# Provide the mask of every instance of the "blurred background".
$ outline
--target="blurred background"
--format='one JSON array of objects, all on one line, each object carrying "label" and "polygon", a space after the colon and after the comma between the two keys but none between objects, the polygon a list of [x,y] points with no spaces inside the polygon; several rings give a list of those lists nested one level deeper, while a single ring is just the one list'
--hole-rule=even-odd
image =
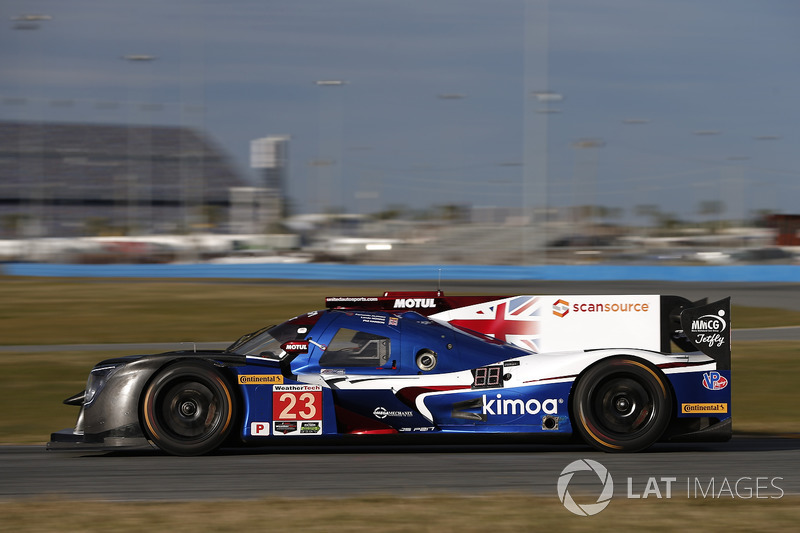
[{"label": "blurred background", "polygon": [[732,2],[725,0],[656,2],[571,0],[440,0],[424,3],[361,0],[109,2],[90,0],[5,0],[0,6],[0,261],[75,263],[228,262],[315,262],[520,265],[601,263],[644,264],[796,263],[800,244],[800,169],[796,155],[800,117],[800,4],[792,1]]}]

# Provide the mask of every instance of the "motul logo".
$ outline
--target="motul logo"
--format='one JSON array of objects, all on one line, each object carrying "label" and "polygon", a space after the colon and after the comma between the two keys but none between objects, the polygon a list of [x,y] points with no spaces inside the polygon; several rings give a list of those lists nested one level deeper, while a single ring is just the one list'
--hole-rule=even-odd
[{"label": "motul logo", "polygon": [[396,299],[394,304],[394,308],[399,309],[428,308],[436,308],[435,300],[432,298],[409,298],[407,299]]},{"label": "motul logo", "polygon": [[309,349],[309,341],[288,341],[280,347],[285,351],[291,353],[307,353]]},{"label": "motul logo", "polygon": [[285,346],[286,350],[300,350],[307,349],[308,345],[307,343],[287,343]]}]

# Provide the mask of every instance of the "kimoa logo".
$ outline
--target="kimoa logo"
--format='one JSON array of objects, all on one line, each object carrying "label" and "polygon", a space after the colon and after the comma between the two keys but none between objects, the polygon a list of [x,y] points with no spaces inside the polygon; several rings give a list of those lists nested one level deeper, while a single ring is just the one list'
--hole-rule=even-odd
[{"label": "kimoa logo", "polygon": [[432,298],[410,298],[406,299],[396,299],[394,303],[394,308],[432,308],[436,307],[435,300]]},{"label": "kimoa logo", "polygon": [[559,400],[554,398],[546,399],[542,401],[535,399],[530,399],[526,401],[519,399],[503,399],[501,394],[497,394],[495,399],[488,400],[484,393],[483,397],[482,413],[485,415],[507,415],[528,414],[535,415],[541,412],[548,414],[557,414]]},{"label": "kimoa logo", "polygon": [[[612,477],[606,468],[598,462],[590,459],[581,459],[573,462],[566,466],[562,471],[559,478],[557,486],[558,497],[568,511],[580,516],[591,516],[600,512],[608,506],[613,495],[614,486]],[[575,473],[580,471],[593,471],[597,476],[602,485],[602,491],[595,503],[583,504],[577,504],[569,492],[568,487]]]}]

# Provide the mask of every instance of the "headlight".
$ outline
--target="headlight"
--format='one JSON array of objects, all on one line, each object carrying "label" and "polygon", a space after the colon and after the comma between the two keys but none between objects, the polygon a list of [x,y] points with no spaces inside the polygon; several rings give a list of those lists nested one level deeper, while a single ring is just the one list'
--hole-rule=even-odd
[{"label": "headlight", "polygon": [[88,406],[103,389],[107,382],[116,371],[120,369],[123,365],[107,365],[93,368],[87,382],[84,400],[84,406]]}]

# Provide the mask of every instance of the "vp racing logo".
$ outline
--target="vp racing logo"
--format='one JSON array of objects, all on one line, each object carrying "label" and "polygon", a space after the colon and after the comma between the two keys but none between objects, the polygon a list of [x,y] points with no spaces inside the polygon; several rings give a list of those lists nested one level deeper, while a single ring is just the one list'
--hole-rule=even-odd
[{"label": "vp racing logo", "polygon": [[703,374],[703,381],[702,383],[705,388],[712,391],[721,390],[727,387],[728,383],[728,379],[721,374],[722,373],[715,371],[710,372]]},{"label": "vp racing logo", "polygon": [[[603,465],[590,459],[579,459],[566,466],[560,475],[557,486],[558,497],[567,510],[579,516],[591,516],[597,514],[607,507],[613,495],[614,484],[611,475]],[[592,472],[597,476],[596,480],[592,477],[594,482],[598,481],[602,486],[602,490],[595,503],[586,503],[580,504],[575,501],[569,491],[570,483],[577,472]]]}]

